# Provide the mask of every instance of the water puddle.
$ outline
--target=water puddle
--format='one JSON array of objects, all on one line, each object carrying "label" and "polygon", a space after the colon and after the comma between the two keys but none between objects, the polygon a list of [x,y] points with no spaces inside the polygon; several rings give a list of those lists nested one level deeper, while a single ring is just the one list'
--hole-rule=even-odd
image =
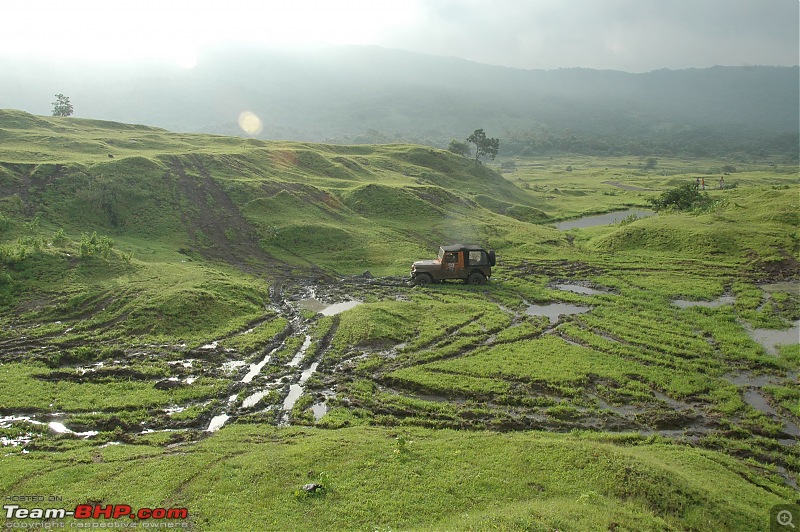
[{"label": "water puddle", "polygon": [[230,416],[226,414],[220,414],[212,418],[206,431],[209,432],[214,432],[220,429],[230,418]]},{"label": "water puddle", "polygon": [[630,418],[638,414],[642,414],[645,410],[634,405],[626,404],[618,406],[613,405],[607,402],[599,396],[594,394],[587,394],[589,398],[594,398],[597,402],[600,409],[612,412],[618,415],[626,418]]},{"label": "water puddle", "polygon": [[790,421],[782,419],[777,410],[769,404],[765,397],[755,390],[748,390],[743,395],[744,401],[758,411],[780,420],[783,422],[785,432],[794,437],[800,437],[800,427]]},{"label": "water puddle", "polygon": [[753,329],[747,328],[747,332],[752,339],[764,347],[768,354],[775,356],[779,355],[777,345],[791,345],[800,343],[800,320],[796,320],[790,328],[785,330],[763,329]]},{"label": "water puddle", "polygon": [[742,372],[732,372],[722,375],[724,379],[733,384],[739,386],[746,386],[759,388],[776,383],[775,382],[775,377],[770,375],[755,375],[749,372],[744,371]]},{"label": "water puddle", "polygon": [[363,303],[355,300],[333,304],[324,303],[314,298],[309,298],[298,301],[297,305],[300,310],[307,310],[319,313],[325,316],[332,316],[353,308]]},{"label": "water puddle", "polygon": [[318,362],[314,362],[311,366],[302,372],[299,380],[297,383],[290,385],[289,393],[285,399],[282,408],[282,410],[289,412],[302,394],[304,390],[304,384],[316,370],[318,366]]},{"label": "water puddle", "polygon": [[92,437],[98,434],[98,431],[75,432],[68,428],[62,423],[54,421],[47,424],[50,430],[58,434],[71,434],[76,436],[80,436],[86,438]]},{"label": "water puddle", "polygon": [[242,407],[245,408],[251,408],[255,406],[259,401],[269,394],[270,390],[264,390],[254,393],[243,400]]},{"label": "water puddle", "polygon": [[654,390],[653,393],[654,397],[668,406],[674,410],[679,411],[689,409],[691,409],[690,405],[678,401],[673,399],[666,395],[658,391]]},{"label": "water puddle", "polygon": [[533,316],[546,316],[549,318],[551,325],[557,323],[560,317],[566,315],[571,315],[584,313],[590,311],[589,307],[580,306],[563,303],[553,303],[548,305],[531,305],[527,308],[526,313]]},{"label": "water puddle", "polygon": [[693,301],[677,299],[672,301],[672,305],[682,308],[698,307],[715,308],[723,305],[735,303],[735,296],[722,296],[717,299],[710,301]]},{"label": "water puddle", "polygon": [[[10,437],[4,436],[0,437],[0,445],[5,446],[10,446],[15,447],[28,444],[33,440],[33,434],[29,433],[25,433],[15,437]],[[11,428],[15,422],[19,422],[22,421],[37,425],[44,425],[44,423],[33,419],[27,416],[13,416],[8,416],[0,417],[0,428],[5,429]]]},{"label": "water puddle", "polygon": [[774,283],[759,285],[761,289],[768,293],[784,292],[796,295],[800,295],[800,283],[796,282],[783,282],[779,283]]},{"label": "water puddle", "polygon": [[555,288],[562,291],[567,291],[579,294],[588,295],[608,294],[608,292],[604,291],[581,285],[573,284],[556,284]]},{"label": "water puddle", "polygon": [[306,335],[304,342],[298,352],[293,358],[287,365],[291,367],[298,367],[302,361],[310,345],[312,340],[310,335]]},{"label": "water puddle", "polygon": [[633,214],[640,218],[653,216],[656,212],[648,210],[632,210],[619,211],[598,215],[594,215],[572,220],[562,222],[555,224],[555,227],[560,230],[579,229],[616,223],[627,218]]},{"label": "water puddle", "polygon": [[250,383],[254,377],[258,375],[266,364],[270,361],[272,355],[281,348],[283,344],[280,346],[276,347],[257,364],[250,364],[250,369],[246,375],[241,379],[240,383]]},{"label": "water puddle", "polygon": [[[193,362],[197,361],[196,360],[196,359],[184,359],[182,360],[168,361],[167,364],[172,366],[173,365],[180,365],[184,368],[193,368]],[[101,364],[103,363],[98,363]]]},{"label": "water puddle", "polygon": [[178,413],[182,412],[187,408],[184,406],[174,405],[164,409],[164,413],[169,416],[171,416]]},{"label": "water puddle", "polygon": [[328,411],[328,407],[326,403],[316,403],[311,406],[312,412],[315,418],[315,421],[319,421]]},{"label": "water puddle", "polygon": [[229,374],[234,372],[241,367],[245,366],[247,363],[241,360],[233,360],[235,361],[230,361],[223,363],[221,368],[224,373]]},{"label": "water puddle", "polygon": [[747,403],[760,412],[773,416],[777,416],[778,413],[759,392],[752,390],[748,390],[743,394],[743,398]]}]

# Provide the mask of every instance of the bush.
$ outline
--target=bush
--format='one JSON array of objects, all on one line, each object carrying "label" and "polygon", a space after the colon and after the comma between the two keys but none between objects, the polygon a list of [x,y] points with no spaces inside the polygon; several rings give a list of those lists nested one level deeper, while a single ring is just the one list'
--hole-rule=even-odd
[{"label": "bush", "polygon": [[0,214],[0,233],[10,230],[14,226],[12,219],[8,217],[1,213]]},{"label": "bush", "polygon": [[686,211],[704,207],[710,204],[710,199],[707,193],[699,190],[698,186],[694,183],[689,182],[678,186],[661,194],[658,198],[648,200],[656,211],[672,208],[678,210]]},{"label": "bush", "polygon": [[82,234],[80,246],[80,257],[84,259],[96,256],[100,256],[104,259],[108,259],[111,253],[114,243],[108,236],[98,237],[95,231],[91,236],[85,233]]}]

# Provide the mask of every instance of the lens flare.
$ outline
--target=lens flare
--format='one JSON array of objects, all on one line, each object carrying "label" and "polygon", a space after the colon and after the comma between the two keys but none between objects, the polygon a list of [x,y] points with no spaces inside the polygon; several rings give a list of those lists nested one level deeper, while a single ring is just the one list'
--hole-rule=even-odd
[{"label": "lens flare", "polygon": [[241,129],[246,133],[250,135],[257,135],[263,131],[263,125],[261,120],[257,115],[250,111],[244,111],[239,115],[238,122]]}]

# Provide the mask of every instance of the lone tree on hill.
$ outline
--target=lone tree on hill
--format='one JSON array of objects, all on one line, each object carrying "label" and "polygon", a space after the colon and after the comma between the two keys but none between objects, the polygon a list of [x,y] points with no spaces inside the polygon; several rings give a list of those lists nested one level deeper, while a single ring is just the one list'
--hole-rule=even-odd
[{"label": "lone tree on hill", "polygon": [[488,138],[483,129],[476,129],[466,140],[470,143],[475,144],[476,148],[475,159],[476,166],[477,165],[481,156],[488,155],[493,161],[498,152],[499,146],[499,139],[495,138]]},{"label": "lone tree on hill", "polygon": [[69,100],[69,97],[67,97],[62,94],[55,94],[56,101],[52,103],[53,107],[52,116],[63,116],[61,117],[71,116],[73,112],[73,107]]}]

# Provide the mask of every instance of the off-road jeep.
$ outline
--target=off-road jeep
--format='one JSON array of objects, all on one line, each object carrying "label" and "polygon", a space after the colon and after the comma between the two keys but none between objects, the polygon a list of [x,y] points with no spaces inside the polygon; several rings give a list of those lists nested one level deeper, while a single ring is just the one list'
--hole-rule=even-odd
[{"label": "off-road jeep", "polygon": [[452,279],[461,279],[470,284],[477,285],[484,284],[491,275],[491,267],[495,265],[496,259],[494,250],[487,251],[476,245],[452,245],[440,247],[437,259],[417,261],[412,264],[411,271],[411,282],[415,285],[422,285]]}]

